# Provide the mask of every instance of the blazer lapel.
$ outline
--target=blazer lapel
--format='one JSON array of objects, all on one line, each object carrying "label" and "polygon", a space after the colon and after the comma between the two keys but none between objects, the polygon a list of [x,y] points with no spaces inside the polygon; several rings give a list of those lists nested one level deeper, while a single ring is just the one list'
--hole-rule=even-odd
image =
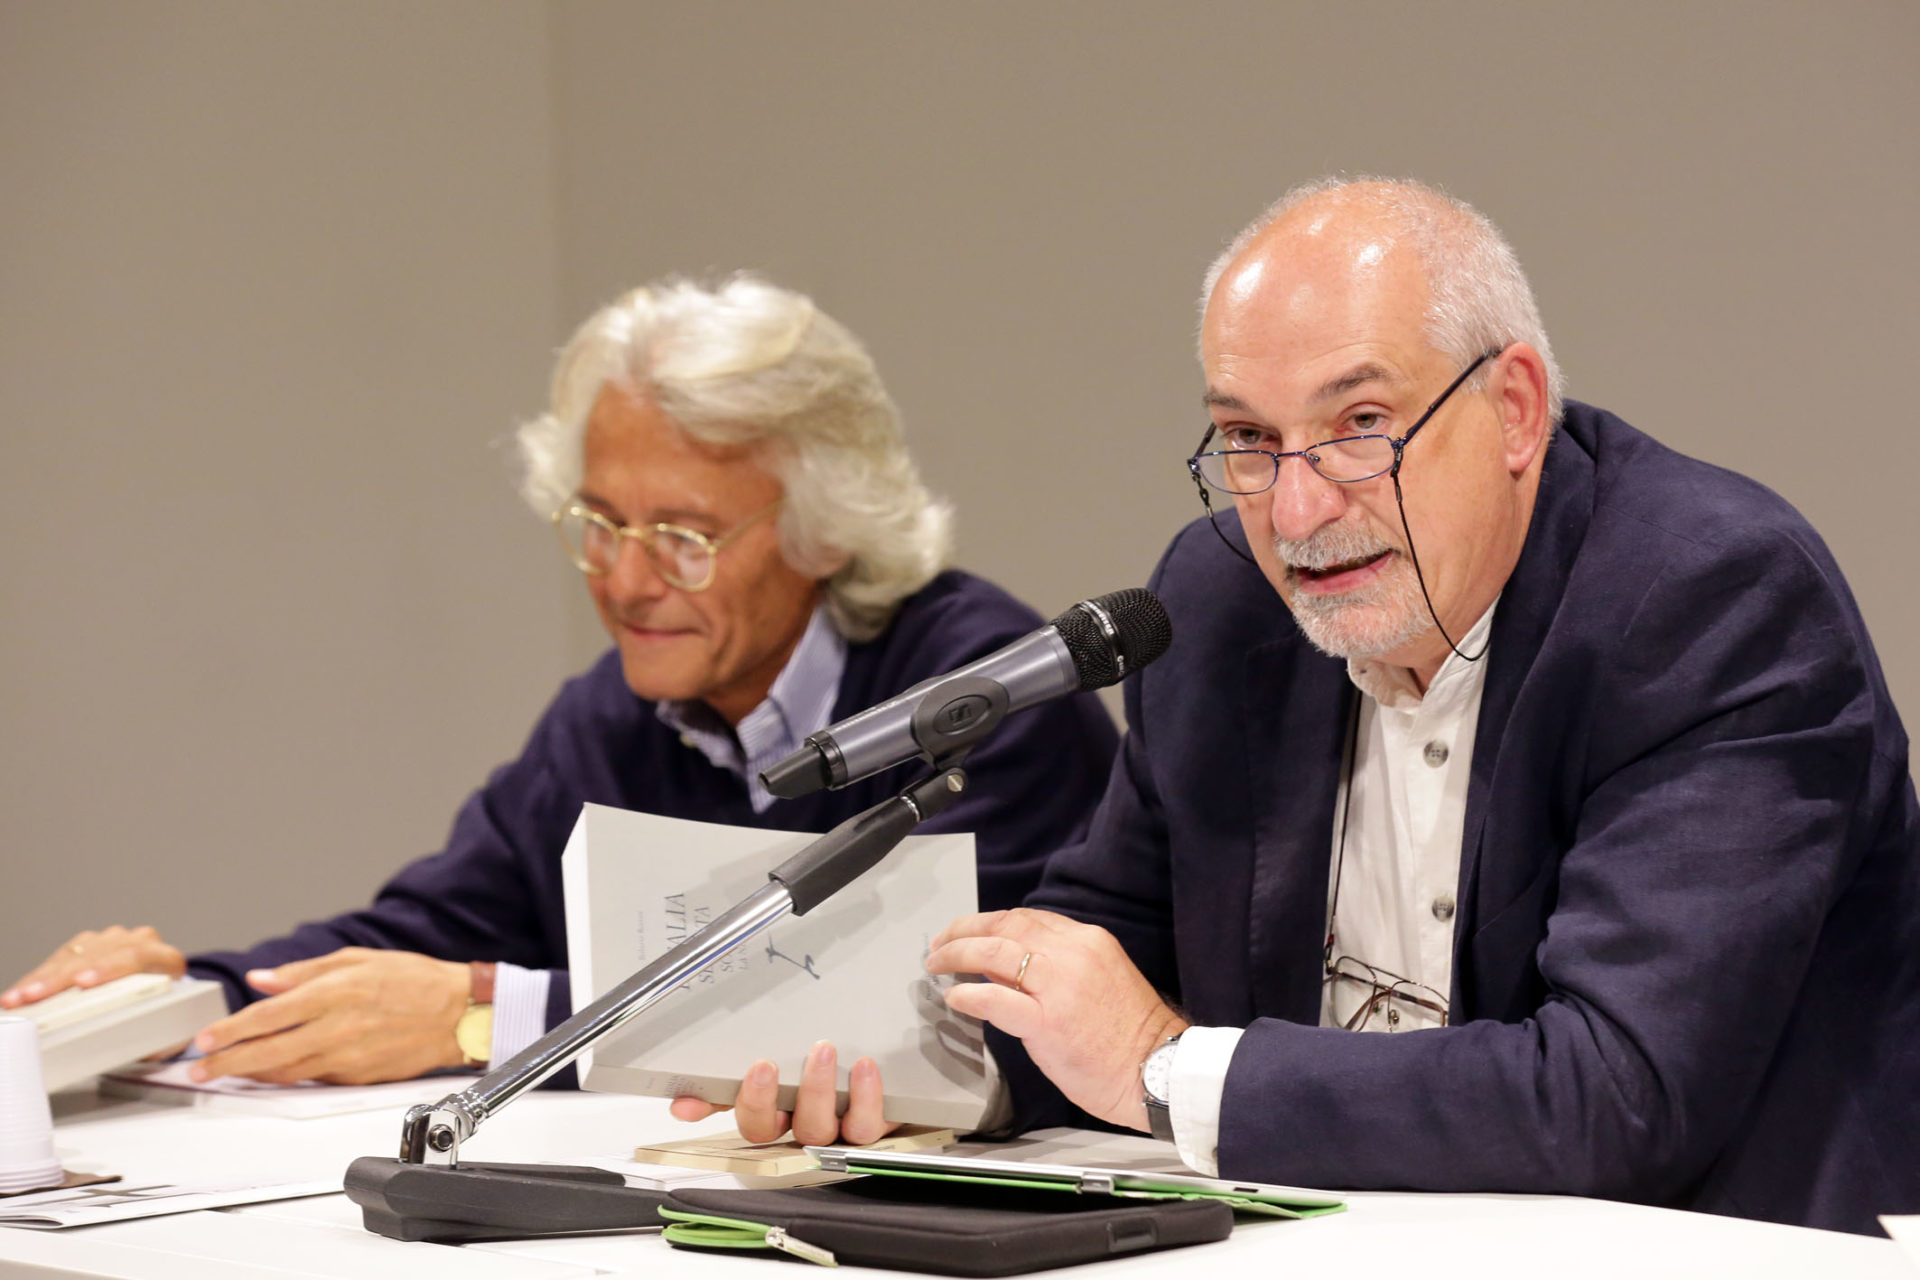
[{"label": "blazer lapel", "polygon": [[[1570,404],[1568,418],[1550,445],[1523,551],[1501,596],[1491,632],[1486,679],[1476,733],[1463,830],[1457,901],[1462,909],[1455,929],[1453,999],[1458,1004],[1471,978],[1469,945],[1477,927],[1502,905],[1502,886],[1516,868],[1502,868],[1510,874],[1492,878],[1482,861],[1485,830],[1496,779],[1505,750],[1511,713],[1547,638],[1590,521],[1594,496],[1594,460],[1589,437],[1575,422],[1583,407]],[[1492,901],[1480,901],[1483,889],[1492,895]]]},{"label": "blazer lapel", "polygon": [[1341,662],[1315,653],[1297,636],[1291,635],[1247,652],[1241,715],[1245,734],[1246,785],[1253,817],[1253,862],[1248,908],[1249,960],[1255,1015],[1316,1024],[1320,1015],[1323,948],[1334,814],[1345,738],[1355,693]]}]

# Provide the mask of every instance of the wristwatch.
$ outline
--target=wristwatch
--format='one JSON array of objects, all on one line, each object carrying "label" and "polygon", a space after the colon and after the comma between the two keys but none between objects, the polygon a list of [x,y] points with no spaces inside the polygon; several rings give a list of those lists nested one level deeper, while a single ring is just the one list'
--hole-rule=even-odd
[{"label": "wristwatch", "polygon": [[466,1067],[484,1066],[490,1061],[493,1024],[493,1001],[496,967],[493,962],[470,962],[470,987],[467,1006],[456,1024],[454,1036]]},{"label": "wristwatch", "polygon": [[1180,1036],[1174,1035],[1155,1048],[1141,1065],[1143,1099],[1151,1133],[1154,1138],[1170,1142],[1175,1140],[1170,1109],[1172,1067]]}]

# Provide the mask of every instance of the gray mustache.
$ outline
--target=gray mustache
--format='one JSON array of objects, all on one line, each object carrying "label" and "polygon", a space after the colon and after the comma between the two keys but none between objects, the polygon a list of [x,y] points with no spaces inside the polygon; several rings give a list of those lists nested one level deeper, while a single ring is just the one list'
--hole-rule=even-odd
[{"label": "gray mustache", "polygon": [[1275,536],[1272,543],[1276,556],[1291,568],[1319,571],[1371,557],[1395,549],[1391,544],[1355,529],[1334,526],[1317,532],[1311,538],[1296,541]]}]

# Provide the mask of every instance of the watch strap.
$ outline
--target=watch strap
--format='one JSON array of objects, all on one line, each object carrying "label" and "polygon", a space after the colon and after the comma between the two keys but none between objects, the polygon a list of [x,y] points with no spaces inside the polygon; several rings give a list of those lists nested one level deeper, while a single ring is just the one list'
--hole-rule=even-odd
[{"label": "watch strap", "polygon": [[454,1037],[466,1067],[485,1066],[492,1059],[493,1001],[496,982],[496,965],[492,962],[473,961],[469,963],[470,986],[466,1008],[456,1023]]},{"label": "watch strap", "polygon": [[[1177,1050],[1180,1036],[1176,1034],[1157,1046],[1142,1065],[1143,1085],[1143,1101],[1151,1136],[1162,1141],[1174,1142],[1176,1137],[1171,1117],[1170,1099],[1171,1089],[1169,1084],[1167,1097],[1158,1096],[1146,1082],[1150,1074],[1160,1074],[1170,1082],[1171,1059]],[[1163,1073],[1148,1073],[1147,1064],[1163,1057],[1166,1061],[1167,1071]]]},{"label": "watch strap", "polygon": [[1170,1106],[1165,1102],[1150,1098],[1145,1103],[1151,1136],[1156,1139],[1168,1142],[1176,1142],[1176,1137],[1171,1119]]},{"label": "watch strap", "polygon": [[495,962],[471,961],[469,965],[470,981],[469,1004],[492,1004],[494,1000],[497,967]]}]

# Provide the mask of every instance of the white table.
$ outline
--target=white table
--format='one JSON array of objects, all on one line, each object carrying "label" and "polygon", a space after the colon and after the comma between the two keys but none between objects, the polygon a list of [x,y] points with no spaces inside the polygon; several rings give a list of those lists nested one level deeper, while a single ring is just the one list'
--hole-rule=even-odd
[{"label": "white table", "polygon": [[[1381,1276],[1600,1280],[1699,1280],[1714,1276],[1920,1279],[1896,1244],[1884,1240],[1559,1196],[1351,1194],[1347,1213],[1309,1221],[1243,1221],[1227,1242],[1094,1263],[1102,1277],[1193,1276],[1205,1268],[1210,1280]],[[108,1276],[163,1280],[343,1276],[361,1280],[420,1280],[442,1276],[508,1280],[601,1276],[801,1277],[809,1273],[764,1258],[695,1254],[642,1234],[461,1246],[399,1243],[364,1231],[356,1208],[340,1194],[56,1232],[0,1228],[0,1276]],[[68,1093],[56,1097],[56,1143],[67,1166],[118,1172],[130,1178],[177,1182],[249,1171],[280,1180],[337,1176],[354,1156],[394,1152],[400,1117],[385,1111],[303,1121],[227,1115]],[[541,1093],[524,1097],[489,1122],[462,1152],[475,1160],[571,1160],[726,1127],[719,1117],[699,1128],[674,1123],[660,1101],[600,1095]]]}]

